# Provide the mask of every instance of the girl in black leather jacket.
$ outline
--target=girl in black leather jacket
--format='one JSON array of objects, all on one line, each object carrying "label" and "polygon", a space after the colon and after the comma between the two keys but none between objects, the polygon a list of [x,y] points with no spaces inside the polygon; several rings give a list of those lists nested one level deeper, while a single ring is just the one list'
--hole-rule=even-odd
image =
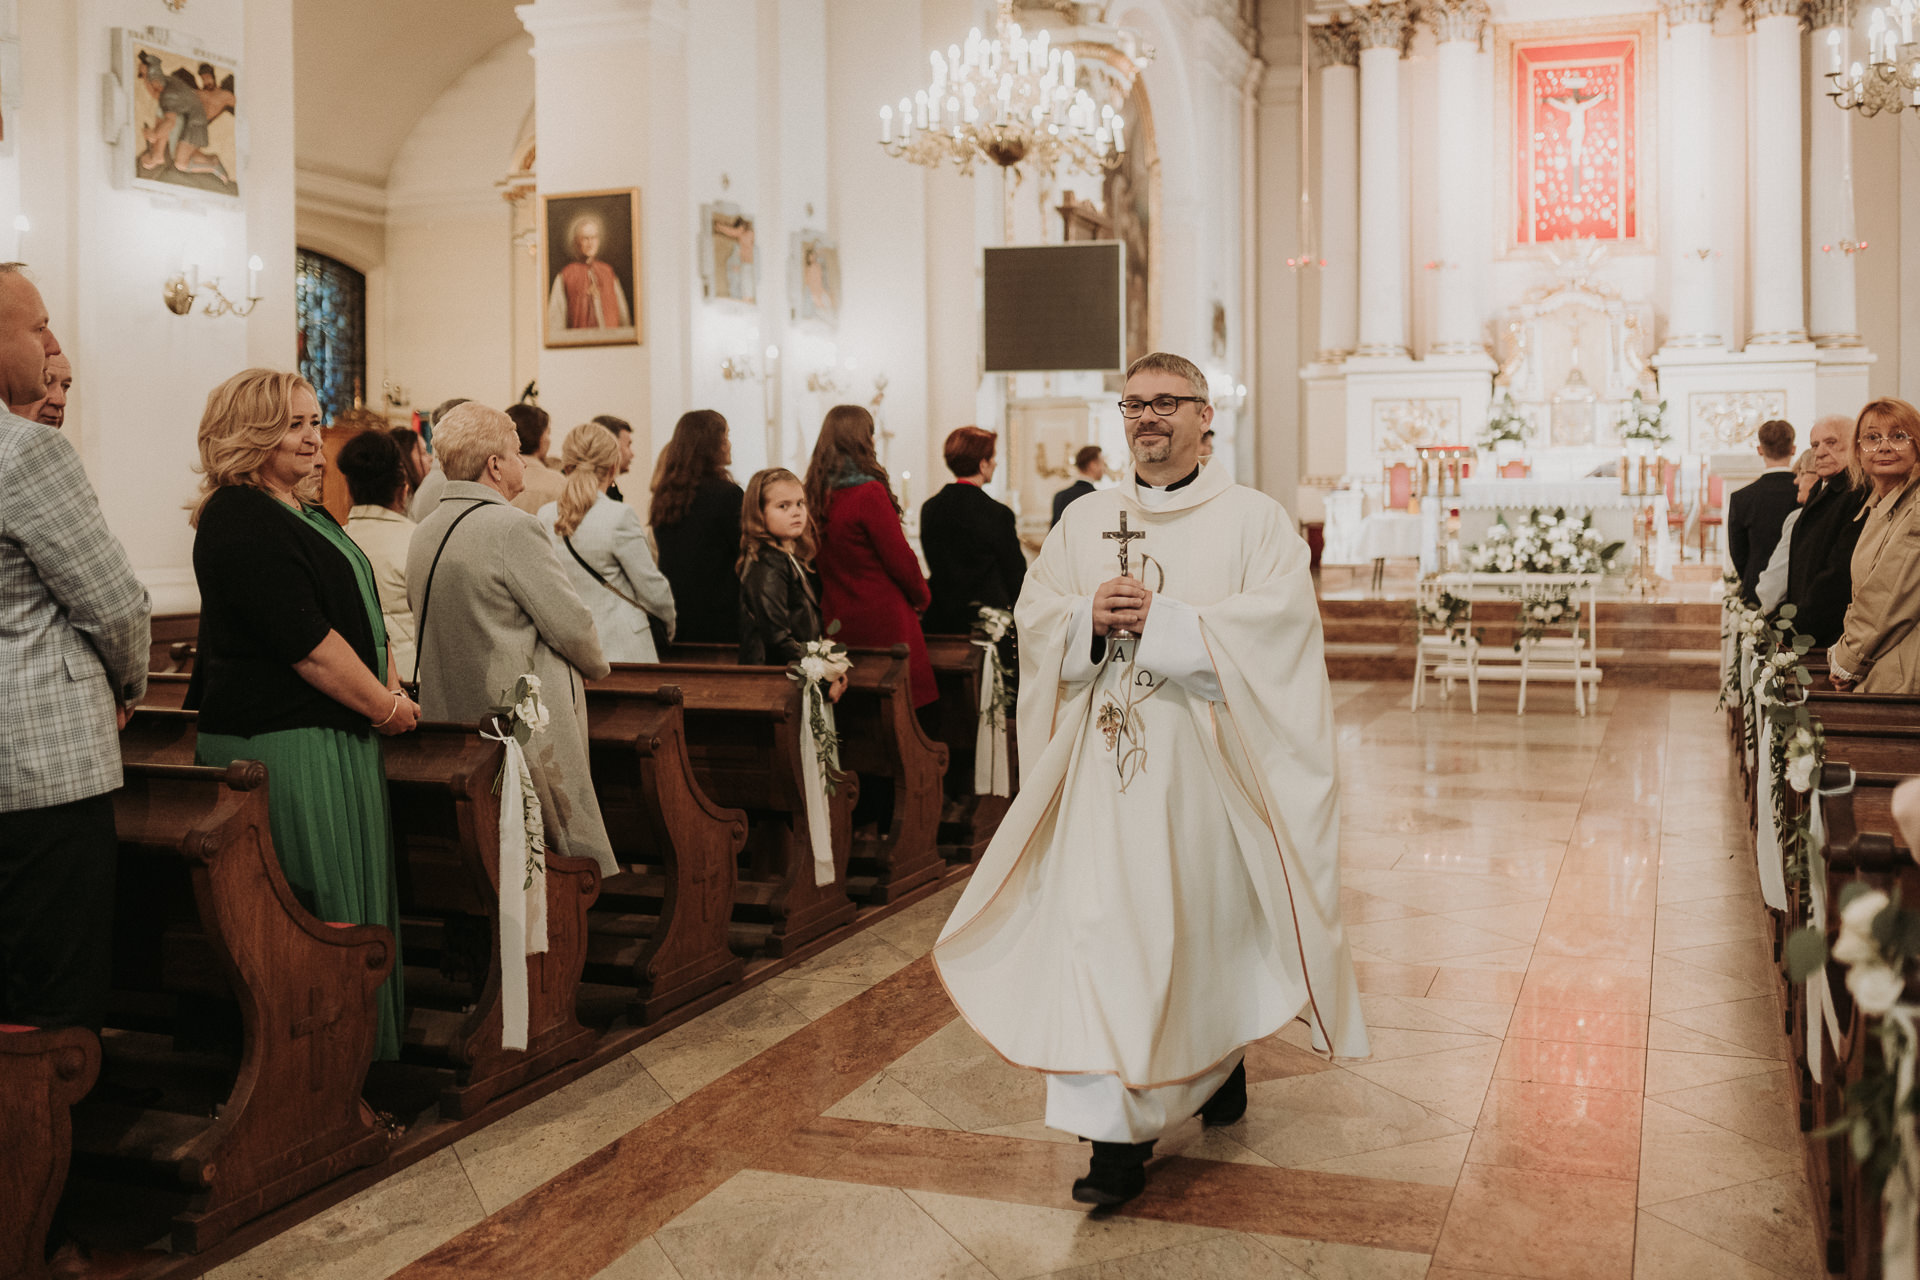
[{"label": "girl in black leather jacket", "polygon": [[815,547],[802,482],[791,470],[775,468],[756,472],[745,488],[742,513],[742,542],[737,569],[741,582],[741,633],[740,662],[744,665],[786,665],[799,659],[804,645],[822,637],[817,591],[810,577]]}]

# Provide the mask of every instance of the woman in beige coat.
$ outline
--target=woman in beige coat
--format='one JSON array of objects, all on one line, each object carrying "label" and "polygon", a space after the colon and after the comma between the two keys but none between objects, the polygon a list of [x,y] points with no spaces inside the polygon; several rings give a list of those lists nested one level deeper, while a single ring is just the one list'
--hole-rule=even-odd
[{"label": "woman in beige coat", "polygon": [[1867,404],[1856,421],[1852,464],[1857,484],[1863,480],[1873,487],[1859,518],[1865,521],[1851,561],[1853,593],[1841,639],[1829,649],[1830,674],[1836,690],[1875,693],[1920,693],[1920,534],[1920,411],[1901,399],[1880,399]]},{"label": "woman in beige coat", "polygon": [[525,746],[529,769],[544,811],[551,845],[561,855],[593,858],[607,876],[619,872],[591,781],[583,679],[599,679],[609,672],[593,622],[539,520],[508,505],[521,490],[523,462],[507,415],[471,402],[449,413],[435,439],[448,480],[439,505],[416,527],[407,562],[407,583],[417,627],[421,708],[425,718],[476,724],[509,698],[520,675],[538,675],[551,722]]}]

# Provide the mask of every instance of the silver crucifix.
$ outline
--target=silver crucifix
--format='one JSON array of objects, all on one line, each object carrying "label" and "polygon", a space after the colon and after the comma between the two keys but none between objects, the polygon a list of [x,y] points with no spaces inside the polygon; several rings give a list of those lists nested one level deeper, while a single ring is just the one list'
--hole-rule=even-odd
[{"label": "silver crucifix", "polygon": [[[1103,538],[1117,540],[1120,573],[1121,577],[1130,577],[1129,545],[1131,541],[1144,538],[1147,534],[1142,530],[1129,529],[1127,512],[1123,509],[1119,515],[1119,529],[1102,533]],[[1119,639],[1137,638],[1137,634],[1126,628],[1117,628],[1110,633],[1112,637]]]}]

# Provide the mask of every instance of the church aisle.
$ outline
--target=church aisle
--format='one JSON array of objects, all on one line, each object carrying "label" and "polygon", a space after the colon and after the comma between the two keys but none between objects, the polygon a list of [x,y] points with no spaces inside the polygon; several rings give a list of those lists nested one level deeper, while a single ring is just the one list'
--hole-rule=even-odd
[{"label": "church aisle", "polygon": [[1444,706],[1412,716],[1397,683],[1335,685],[1344,789],[1344,902],[1375,1051],[1367,1062],[1329,1063],[1306,1052],[1298,1023],[1248,1052],[1251,1104],[1241,1123],[1202,1135],[1196,1124],[1177,1132],[1145,1195],[1110,1220],[1093,1219],[1067,1197],[1087,1148],[1044,1127],[1041,1079],[1004,1063],[955,1016],[925,955],[959,889],[945,891],[210,1273],[221,1280],[523,1277],[529,1280],[741,1280],[746,1277],[1210,1278],[1470,1280],[1480,1276],[1662,1280],[1816,1275],[1812,1228],[1751,859],[1711,693],[1606,690],[1595,715],[1531,714]]}]

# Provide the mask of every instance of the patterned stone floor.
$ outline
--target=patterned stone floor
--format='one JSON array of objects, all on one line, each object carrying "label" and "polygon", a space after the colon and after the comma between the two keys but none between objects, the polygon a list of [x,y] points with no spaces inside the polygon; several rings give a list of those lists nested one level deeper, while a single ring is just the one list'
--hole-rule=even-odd
[{"label": "patterned stone floor", "polygon": [[1373,1042],[1370,1060],[1329,1062],[1308,1053],[1299,1023],[1249,1052],[1251,1107],[1242,1123],[1203,1135],[1194,1124],[1163,1143],[1149,1192],[1116,1217],[1092,1218],[1067,1197],[1087,1149],[1044,1127],[1040,1079],[1004,1064],[956,1018],[925,958],[958,888],[892,918],[210,1273],[220,1278],[465,1280],[743,1280],[750,1277],[1374,1280],[1498,1277],[1756,1280],[1817,1275],[1801,1152],[1762,940],[1762,910],[1712,694],[1634,689],[1602,692],[1597,714],[1577,720],[1553,689],[1517,719],[1509,688],[1486,692],[1477,718],[1458,700],[1411,715],[1402,685],[1335,685],[1343,786],[1344,905]]}]

